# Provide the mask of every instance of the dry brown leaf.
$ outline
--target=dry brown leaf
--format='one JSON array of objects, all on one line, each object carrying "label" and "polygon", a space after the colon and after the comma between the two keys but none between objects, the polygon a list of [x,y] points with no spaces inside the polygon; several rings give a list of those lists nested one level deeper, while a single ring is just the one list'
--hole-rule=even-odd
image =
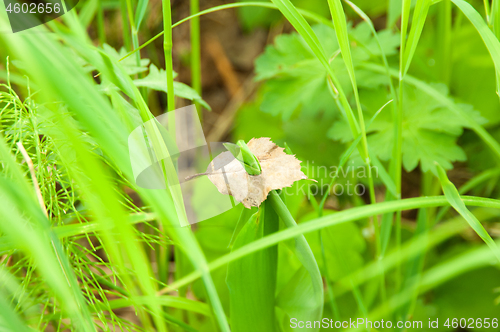
[{"label": "dry brown leaf", "polygon": [[228,151],[220,154],[210,163],[207,169],[207,175],[211,182],[216,186],[220,193],[233,196],[237,201],[242,203],[247,208],[254,206],[258,207],[264,201],[271,190],[276,190],[291,186],[296,181],[303,179],[307,179],[307,177],[301,170],[300,161],[293,155],[289,155],[284,152],[284,148],[279,147],[268,138],[264,137],[250,140],[247,145],[250,150],[258,159],[262,169],[262,174],[253,176],[248,174],[241,163]]}]

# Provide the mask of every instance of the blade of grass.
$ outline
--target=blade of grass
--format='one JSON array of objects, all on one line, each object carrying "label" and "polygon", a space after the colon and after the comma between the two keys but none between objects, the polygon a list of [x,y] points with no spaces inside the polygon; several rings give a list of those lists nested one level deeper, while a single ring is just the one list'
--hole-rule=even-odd
[{"label": "blade of grass", "polygon": [[[80,66],[75,63],[72,56],[68,54],[57,44],[46,36],[34,36],[26,34],[14,36],[10,35],[4,36],[13,53],[18,54],[20,58],[25,58],[33,73],[37,73],[36,78],[48,83],[45,90],[52,92],[58,96],[58,100],[63,100],[78,116],[83,125],[90,131],[103,149],[127,176],[133,180],[131,170],[128,166],[129,161],[126,141],[127,131],[105,98],[97,92],[93,81],[82,72]],[[192,233],[188,229],[170,227],[170,234],[184,249],[190,260],[203,275],[203,279],[207,288],[207,292],[217,315],[224,323],[225,319],[214,285],[207,268],[204,256]],[[169,198],[165,192],[152,192],[135,187],[139,193],[158,213],[158,217],[166,227],[172,224],[177,217],[173,214],[174,209]],[[97,186],[95,193],[91,190],[86,193],[91,197],[97,193],[104,194],[95,201],[100,205],[112,199],[113,195],[106,196],[99,184],[107,182],[96,178],[95,182]],[[87,44],[85,49],[77,49],[83,52],[99,70],[105,69],[102,61]],[[121,213],[108,215],[108,206],[102,206],[104,214],[101,219],[109,218],[118,221],[119,229],[126,226],[119,222]],[[135,262],[139,263],[145,260],[137,255],[140,251],[134,252],[134,248],[129,248]],[[141,286],[146,288],[152,280],[148,275]],[[88,167],[88,174],[94,174],[99,167]],[[134,271],[147,273],[148,269],[135,268]],[[57,77],[71,77],[70,80],[61,81]],[[157,304],[151,301],[151,308],[155,308]],[[117,202],[112,200],[109,206],[113,206]],[[164,323],[159,322],[158,328]],[[225,331],[229,330],[226,323]],[[33,53],[38,56],[32,58]]]},{"label": "blade of grass", "polygon": [[[312,320],[321,320],[323,312],[324,295],[323,290],[323,283],[318,265],[306,239],[303,235],[298,235],[295,239],[295,249],[298,257],[309,277],[305,279],[301,278],[293,280],[295,284],[292,289],[295,289],[294,294],[286,294],[285,298],[290,301],[281,299],[281,303],[291,303],[295,304],[298,296],[306,296],[301,301],[302,306],[304,306],[308,309],[301,308],[297,312],[295,309],[293,313],[305,315]],[[274,210],[287,227],[289,229],[296,229],[298,226],[284,203],[276,191],[272,190],[267,198]],[[295,299],[288,299],[292,297]]]},{"label": "blade of grass", "polygon": [[[232,262],[228,266],[226,281],[229,291],[231,326],[233,332],[274,331],[275,319],[275,299],[277,272],[277,245],[247,256],[241,260]],[[278,230],[279,226],[279,219],[269,202],[264,202],[261,206],[259,211],[246,220],[244,225],[235,240],[233,250],[243,246]]]},{"label": "blade of grass", "polygon": [[[215,6],[197,13],[189,16],[179,21],[172,25],[172,29],[188,21],[201,16],[204,15],[222,10],[243,7],[260,7],[274,9],[278,10],[277,6],[271,3],[259,2],[237,2],[223,5]],[[324,24],[331,25],[330,21],[319,15],[309,11],[297,8],[300,14],[309,19],[315,22]],[[164,35],[164,31],[162,31],[144,43],[138,48],[133,50],[120,59],[120,61],[128,57],[138,51],[147,46],[155,40]]]},{"label": "blade of grass", "polygon": [[[461,186],[458,190],[461,196],[462,195],[468,192],[478,185],[492,178],[500,176],[500,169],[492,169],[485,171],[474,177]],[[450,208],[450,206],[446,206],[441,209],[437,215],[435,219],[434,224],[438,224]]]},{"label": "blade of grass", "polygon": [[[380,271],[379,262],[371,262],[367,264],[362,268],[343,278],[336,283],[335,292],[340,295],[348,292],[353,286],[359,286],[376,277],[380,273],[389,271],[400,263],[413,259],[417,256],[425,252],[467,229],[468,224],[464,223],[462,216],[458,216],[443,223],[443,224],[429,232],[428,236],[422,236],[414,237],[402,245],[401,252],[393,251],[390,252],[382,258],[383,271]],[[476,208],[474,212],[481,220],[485,220],[498,217],[500,211],[487,208]]]},{"label": "blade of grass", "polygon": [[[345,165],[351,155],[357,147],[357,145],[361,140],[361,135],[357,135],[359,136],[353,141],[349,147],[341,156],[339,164],[336,171],[329,184],[327,189],[320,202],[318,209],[318,211],[322,211],[325,203],[330,193],[332,187],[335,180],[338,176],[341,168]],[[393,101],[391,100],[385,104],[375,113],[367,124],[368,129],[376,118],[387,105]]]},{"label": "blade of grass", "polygon": [[127,0],[120,0],[120,12],[122,24],[122,30],[123,42],[125,46],[126,49],[128,50],[132,49],[132,46],[130,41],[128,32],[130,28],[129,25],[129,21],[127,18],[128,13],[127,6]]},{"label": "blade of grass", "polygon": [[[211,312],[210,308],[207,304],[193,300],[185,298],[174,296],[163,296],[157,297],[155,296],[153,300],[157,301],[163,306],[184,310],[195,312],[201,314],[205,316],[210,316]],[[109,308],[114,310],[115,309],[129,307],[135,304],[148,304],[148,297],[131,297],[126,299],[118,299],[109,301]]]},{"label": "blade of grass", "polygon": [[[301,36],[305,41],[325,69],[328,76],[327,80],[334,94],[334,99],[340,109],[343,110],[349,124],[353,138],[357,137],[359,130],[359,125],[355,117],[341,85],[333,71],[321,45],[317,37],[311,27],[305,19],[289,0],[271,0],[277,6],[280,11]],[[359,153],[363,156],[362,149]]]},{"label": "blade of grass", "polygon": [[[347,24],[341,0],[328,0],[328,3],[337,38],[343,59],[348,72],[353,89],[358,116],[358,121],[361,133],[362,149],[359,149],[360,154],[368,170],[368,176],[370,199],[372,204],[376,203],[374,184],[371,169],[371,164],[368,145],[367,141],[365,123],[360,101],[350,46],[347,28]],[[377,220],[371,220],[375,230],[375,238],[377,249],[377,256],[380,250],[379,224]],[[352,133],[354,139],[358,133],[353,131]]]},{"label": "blade of grass", "polygon": [[9,304],[5,298],[0,297],[0,327],[8,331],[14,331],[25,332],[32,331],[24,323],[22,319],[19,316]]},{"label": "blade of grass", "polygon": [[[498,18],[500,10],[500,6],[497,0],[493,0],[493,7],[491,13],[491,21],[490,18],[490,12],[488,7],[489,5],[489,1],[484,1],[486,13],[486,23],[481,16],[468,2],[461,0],[457,0],[452,2],[462,11],[462,13],[466,16],[476,29],[483,40],[488,50],[495,65],[496,71],[497,89],[497,93],[500,97],[500,43],[498,39],[500,36],[500,24],[498,24]],[[492,30],[488,27],[491,26]]]},{"label": "blade of grass", "polygon": [[[402,29],[402,47],[401,49],[405,51],[402,56],[401,65],[401,74],[400,79],[402,80],[408,71],[420,38],[424,25],[431,2],[430,0],[417,0],[414,10],[411,27],[407,41],[403,43],[403,39],[407,38],[403,32],[403,26]],[[404,1],[403,6],[409,6],[409,1]],[[403,12],[410,10],[405,8]]]},{"label": "blade of grass", "polygon": [[149,2],[149,0],[139,0],[137,4],[135,15],[135,25],[137,28],[137,30],[139,30],[141,26],[146,13]]},{"label": "blade of grass", "polygon": [[[87,306],[81,293],[77,287],[78,283],[71,269],[69,262],[60,242],[50,228],[50,222],[39,207],[36,196],[24,179],[24,177],[10,154],[2,136],[0,136],[0,154],[2,161],[7,167],[15,182],[6,178],[4,173],[0,178],[0,195],[2,196],[0,208],[0,213],[4,222],[0,223],[3,233],[7,235],[38,262],[38,267],[40,271],[71,317],[79,323],[79,330],[86,331],[95,331]],[[33,225],[29,228],[29,222],[22,216],[20,210],[25,215],[31,216]]]},{"label": "blade of grass", "polygon": [[458,191],[451,181],[448,178],[444,169],[436,162],[437,171],[439,180],[441,183],[444,194],[447,199],[452,207],[468,222],[471,227],[481,238],[490,248],[494,253],[499,261],[500,263],[500,250],[496,244],[488,233],[479,221],[466,207]]},{"label": "blade of grass", "polygon": [[[255,241],[250,244],[240,248],[209,263],[207,269],[213,270],[221,267],[228,263],[238,259],[259,250],[266,248],[275,244],[295,237],[299,235],[315,231],[327,227],[347,222],[351,222],[379,214],[426,207],[446,206],[450,204],[444,196],[435,196],[431,197],[425,197],[411,198],[394,201],[385,202],[353,208],[330,215],[315,219],[299,225],[296,227],[287,229],[268,236],[262,239]],[[500,201],[492,199],[470,196],[462,196],[463,202],[467,205],[500,209]],[[201,276],[200,271],[195,271],[158,292],[162,294],[169,292],[181,285],[185,285],[195,280]]]},{"label": "blade of grass", "polygon": [[[82,235],[91,233],[102,232],[104,228],[110,226],[98,222],[92,221],[94,222],[88,222],[54,227],[53,230],[58,237],[60,239]],[[156,219],[156,216],[152,214],[141,213],[131,215],[127,218],[127,222],[133,224],[152,221]],[[10,250],[14,249],[18,249],[13,242],[8,239],[4,238],[0,238],[0,253]],[[166,242],[171,244],[174,242],[168,241]]]},{"label": "blade of grass", "polygon": [[500,43],[496,36],[490,29],[487,24],[478,12],[474,8],[471,4],[463,0],[451,0],[462,12],[466,16],[476,29],[479,34],[483,40],[490,54],[495,66],[497,73],[500,69]]}]

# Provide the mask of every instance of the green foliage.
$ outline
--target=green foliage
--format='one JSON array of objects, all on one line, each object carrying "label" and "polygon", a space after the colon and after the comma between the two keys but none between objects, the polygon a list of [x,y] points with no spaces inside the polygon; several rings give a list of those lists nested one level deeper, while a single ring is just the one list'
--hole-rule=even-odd
[{"label": "green foliage", "polygon": [[[266,27],[271,26],[281,19],[280,14],[267,8],[257,7],[240,7],[238,11],[240,23],[245,30],[251,30],[260,27]],[[322,1],[299,0],[295,0],[291,2],[296,6],[303,9],[308,10],[314,13],[324,16],[328,9],[328,7],[326,3]],[[238,0],[241,2],[249,2],[249,0]]]},{"label": "green foliage", "polygon": [[[329,111],[336,108],[331,92],[326,80],[327,74],[321,64],[301,37],[295,33],[287,35],[281,35],[276,38],[274,46],[268,46],[265,52],[256,61],[256,67],[257,79],[266,81],[263,87],[264,95],[261,106],[262,111],[275,115],[281,114],[284,120],[290,119],[295,112],[303,112],[309,115],[314,115],[320,112]],[[367,24],[361,23],[354,28],[349,27],[349,35],[353,42],[352,55],[354,66],[357,70],[358,82],[360,89],[374,89],[387,83],[387,79],[384,75],[371,73],[359,68],[359,64],[370,59],[377,59],[381,54],[376,42],[370,37],[370,30]],[[339,55],[339,48],[336,38],[332,38],[335,34],[334,29],[325,25],[314,25],[313,29],[330,61],[330,65],[343,87],[349,87],[349,79],[342,59]],[[382,31],[379,35],[384,51],[387,56],[395,55],[399,43],[397,35],[389,31]]]},{"label": "green foliage", "polygon": [[[168,94],[166,87],[166,73],[164,69],[159,70],[156,66],[152,64],[149,68],[149,72],[147,76],[143,78],[134,80],[134,84],[138,87],[146,87],[158,91],[162,91]],[[174,92],[176,96],[189,100],[197,102],[204,106],[205,108],[210,110],[210,106],[204,101],[194,89],[183,83],[179,82],[174,82]],[[174,77],[178,76],[174,73]]]},{"label": "green foliage", "polygon": [[241,163],[245,170],[249,175],[259,175],[262,173],[262,169],[258,160],[249,149],[244,140],[239,140],[236,144],[228,143],[224,143],[224,145],[228,151],[230,151],[233,156]]},{"label": "green foliage", "polygon": [[[321,230],[323,239],[326,262],[322,265],[323,269],[328,269],[327,274],[331,279],[330,281],[337,281],[346,276],[352,273],[364,265],[364,261],[363,254],[366,249],[366,243],[359,228],[356,224],[350,223],[348,224],[342,224],[334,226]],[[321,246],[317,234],[312,233],[305,237],[311,245],[317,261],[322,261],[321,254]],[[315,218],[315,213],[309,213],[302,218],[300,222],[306,222]]]},{"label": "green foliage", "polygon": [[[230,310],[231,324],[233,331],[240,332],[261,330],[274,331],[275,319],[274,315],[277,260],[277,247],[275,246],[248,256],[241,260],[228,264],[227,283],[230,295]],[[259,212],[254,214],[248,219],[236,238],[234,243],[233,250],[241,247],[278,230],[279,224],[279,218],[268,202],[264,202]]]},{"label": "green foliage", "polygon": [[[452,163],[456,161],[464,161],[466,156],[462,148],[456,144],[456,140],[463,132],[464,128],[468,127],[466,120],[458,116],[448,108],[419,90],[409,86],[405,86],[404,98],[403,129],[403,165],[408,172],[412,171],[420,164],[423,173],[434,168],[434,161],[438,162],[444,167],[448,169],[452,168]],[[367,130],[370,134],[368,138],[369,144],[373,153],[383,160],[389,160],[391,156],[391,143],[394,139],[394,134],[391,117],[386,113],[382,113]],[[347,124],[344,120],[335,124],[331,129],[330,137],[336,140],[348,141],[350,133]],[[470,105],[462,104],[455,105],[484,124],[484,120]],[[447,93],[446,86],[441,84],[432,86],[446,97]],[[376,102],[383,102],[383,97],[366,95]],[[384,93],[379,89],[377,93]]]},{"label": "green foliage", "polygon": [[440,180],[443,192],[453,208],[468,222],[471,227],[491,249],[495,254],[500,263],[500,252],[499,248],[485,229],[479,221],[466,207],[460,196],[459,192],[453,184],[448,178],[445,171],[437,162],[437,171],[439,180]]},{"label": "green foliage", "polygon": [[[498,84],[500,57],[498,3],[456,0],[435,2],[430,0],[374,2],[275,0],[271,3],[242,1],[199,11],[198,0],[191,0],[191,13],[197,16],[238,7],[244,34],[263,26],[275,39],[256,60],[257,92],[236,111],[230,142],[268,136],[297,156],[310,180],[297,182],[280,192],[271,192],[259,210],[237,207],[191,227],[178,227],[185,222],[184,203],[192,206],[195,214],[218,211],[209,201],[216,189],[207,178],[194,184],[193,193],[184,197],[178,189],[149,190],[135,186],[126,139],[132,129],[175,106],[175,96],[210,108],[201,97],[200,35],[198,18],[191,26],[193,88],[179,81],[174,68],[180,50],[171,30],[194,15],[172,24],[172,14],[186,12],[174,2],[162,1],[162,23],[154,3],[142,0],[113,2],[89,1],[33,33],[0,34],[0,57],[10,57],[6,66],[0,65],[0,325],[2,331],[206,331],[291,331],[290,318],[318,321],[324,318],[339,320],[354,318],[423,320],[439,318],[442,326],[447,317],[492,317],[498,313],[498,258],[499,174],[500,150]],[[226,145],[251,173],[258,174],[258,163],[242,142]],[[364,185],[368,182],[371,191],[361,195],[336,194],[334,185]],[[213,115],[199,114],[208,132],[220,125],[219,108]],[[375,166],[374,179],[368,180],[340,167],[360,167],[364,173],[367,165]],[[163,167],[167,181],[179,184],[175,161]],[[152,129],[154,153],[166,148],[160,132]],[[8,30],[6,12],[0,9],[0,31]],[[165,30],[150,38],[157,22]],[[224,114],[241,101],[237,94]],[[164,35],[163,48],[151,42]],[[203,96],[212,101],[213,92],[205,90]]]}]

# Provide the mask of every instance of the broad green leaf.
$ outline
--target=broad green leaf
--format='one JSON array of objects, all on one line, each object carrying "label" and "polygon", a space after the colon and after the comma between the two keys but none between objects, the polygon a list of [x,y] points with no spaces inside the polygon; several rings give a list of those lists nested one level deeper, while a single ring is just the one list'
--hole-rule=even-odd
[{"label": "broad green leaf", "polygon": [[[148,66],[151,60],[142,58],[140,61],[140,66],[138,66],[136,60],[133,58],[128,58],[120,62],[123,67],[125,71],[128,75],[133,75],[146,72],[148,70]],[[105,43],[102,47],[104,52],[114,60],[118,60],[124,56],[128,52],[126,52],[125,48],[122,48],[118,51],[109,45]]]},{"label": "broad green leaf", "polygon": [[250,209],[243,208],[242,210],[239,218],[230,240],[228,247],[232,248],[237,237],[242,228],[244,227],[251,216],[257,212],[256,208]]},{"label": "broad green leaf", "polygon": [[[473,271],[468,271],[448,281],[433,289],[433,293],[436,297],[432,309],[436,311],[435,315],[441,320],[445,321],[449,315],[457,315],[457,317],[469,317],[476,320],[486,316],[491,317],[496,317],[498,310],[498,304],[495,305],[495,290],[498,286],[498,279],[500,276],[496,268],[485,266]],[[471,307],[470,303],[476,304]],[[467,297],[462,295],[467,293]]]},{"label": "broad green leaf", "polygon": [[[465,115],[480,122],[484,122],[483,118],[469,105],[447,101],[460,111],[457,117],[456,111],[449,108],[447,104],[440,100],[431,99],[427,94],[418,89],[405,85],[403,123],[403,140],[402,144],[403,164],[407,171],[413,170],[420,164],[424,172],[434,168],[434,161],[441,163],[445,168],[450,169],[454,161],[462,161],[466,159],[464,151],[456,144],[456,140],[462,133],[464,128],[469,127],[469,122]],[[393,156],[391,148],[394,134],[392,117],[387,113],[383,113],[378,117],[367,131],[369,133],[368,140],[371,152],[386,162]],[[332,138],[336,139],[347,140],[349,136],[349,130],[345,121],[336,123],[331,130]],[[432,84],[432,88],[447,99],[447,86]]]},{"label": "broad green leaf", "polygon": [[[265,81],[263,88],[264,97],[261,106],[262,111],[275,115],[281,114],[284,120],[290,119],[296,111],[308,114],[312,116],[327,110],[337,109],[326,80],[328,72],[324,68],[321,63],[310,50],[302,37],[293,33],[288,35],[281,35],[276,38],[274,46],[268,46],[263,54],[257,58],[256,63],[257,78]],[[351,46],[353,63],[357,74],[364,79],[359,81],[359,89],[373,89],[388,83],[385,75],[373,74],[358,67],[361,62],[380,56],[381,52],[376,41],[372,38],[369,26],[365,23],[361,23],[354,28],[348,28],[351,38],[356,41],[356,45],[363,45],[363,47]],[[336,31],[327,25],[316,25],[311,28],[321,41],[326,54],[331,59],[330,65],[340,83],[347,88],[346,93],[350,94],[352,90],[342,58],[338,55],[339,47],[336,38],[332,38]],[[380,31],[380,40],[384,54],[395,55],[399,42],[397,36],[388,30]],[[286,98],[292,94],[295,98]]]},{"label": "broad green leaf", "polygon": [[[302,265],[296,273],[282,289],[278,295],[276,301],[277,307],[287,314],[289,318],[296,318],[299,320],[320,320],[323,313],[324,296],[323,283],[317,262],[305,237],[302,234],[294,239],[294,251]],[[270,202],[276,212],[289,230],[294,229],[298,227],[286,206],[276,191],[271,191],[266,202]],[[315,327],[312,331],[318,331],[319,327]]]},{"label": "broad green leaf", "polygon": [[[405,82],[415,87],[434,99],[442,105],[452,111],[455,117],[463,120],[465,126],[473,130],[491,150],[500,161],[500,145],[496,139],[480,124],[484,119],[476,114],[465,111],[460,107],[454,103],[452,99],[443,94],[436,88],[432,84],[428,84],[414,77],[407,75],[405,79]],[[364,67],[377,72],[385,72],[387,68],[373,64],[365,64]],[[398,77],[398,72],[394,70],[389,70],[391,77]],[[438,88],[441,85],[437,85]]]},{"label": "broad green leaf", "polygon": [[[323,238],[324,248],[327,260],[325,268],[328,268],[328,275],[331,279],[330,281],[335,282],[355,271],[364,265],[364,261],[363,254],[366,249],[366,244],[358,225],[351,223],[329,227],[321,230]],[[306,238],[311,245],[312,250],[318,261],[321,261],[321,249],[317,234],[313,233],[306,235]],[[301,223],[306,223],[315,218],[313,213],[305,215],[301,220]],[[326,210],[324,215],[331,215],[330,211]]]},{"label": "broad green leaf", "polygon": [[[274,313],[277,259],[277,247],[274,246],[234,262],[228,265],[227,283],[230,295],[230,309],[231,327],[233,332],[275,331],[275,317]],[[233,245],[233,251],[243,246],[278,230],[279,220],[271,205],[266,200],[258,213],[250,217],[239,233]]]}]

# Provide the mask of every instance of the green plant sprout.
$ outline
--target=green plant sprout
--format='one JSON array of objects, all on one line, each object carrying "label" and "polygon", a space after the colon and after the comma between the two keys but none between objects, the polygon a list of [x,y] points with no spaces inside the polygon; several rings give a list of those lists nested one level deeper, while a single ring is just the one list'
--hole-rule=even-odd
[{"label": "green plant sprout", "polygon": [[258,160],[253,154],[243,140],[239,140],[236,144],[230,143],[223,143],[224,147],[241,163],[245,170],[249,175],[261,175],[262,169]]}]

